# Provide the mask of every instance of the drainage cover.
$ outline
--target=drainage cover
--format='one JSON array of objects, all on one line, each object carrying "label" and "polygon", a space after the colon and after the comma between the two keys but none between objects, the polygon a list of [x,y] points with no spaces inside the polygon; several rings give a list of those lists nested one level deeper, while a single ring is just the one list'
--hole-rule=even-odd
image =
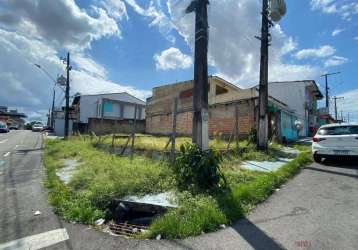
[{"label": "drainage cover", "polygon": [[125,223],[118,223],[110,222],[108,226],[112,233],[116,234],[117,235],[128,236],[130,237],[145,231],[149,228],[145,226],[127,224]]}]

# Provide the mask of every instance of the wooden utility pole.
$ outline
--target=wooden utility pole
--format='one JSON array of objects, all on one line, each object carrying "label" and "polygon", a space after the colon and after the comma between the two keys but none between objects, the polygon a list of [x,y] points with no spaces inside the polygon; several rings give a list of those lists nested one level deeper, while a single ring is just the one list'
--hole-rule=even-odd
[{"label": "wooden utility pole", "polygon": [[210,2],[207,0],[194,0],[186,10],[187,13],[195,11],[195,46],[194,79],[193,107],[194,111],[193,118],[193,134],[192,141],[203,150],[207,150],[209,146],[208,123],[208,66],[207,62],[208,44],[208,23],[207,6]]},{"label": "wooden utility pole", "polygon": [[330,112],[329,105],[329,89],[328,76],[339,74],[342,72],[336,72],[334,73],[328,73],[321,76],[321,77],[325,77],[325,89],[326,103],[326,107],[329,115]]},{"label": "wooden utility pole", "polygon": [[270,24],[268,6],[268,0],[262,0],[262,21],[261,38],[260,36],[261,44],[261,50],[260,73],[259,96],[259,117],[258,124],[257,147],[260,150],[267,150],[268,146],[268,85],[268,58],[269,38],[270,34],[269,33],[269,26]]},{"label": "wooden utility pole", "polygon": [[338,118],[337,103],[337,99],[338,100],[344,99],[344,97],[336,97],[336,96],[332,99],[334,99],[335,115],[335,119],[337,122]]},{"label": "wooden utility pole", "polygon": [[65,99],[66,99],[65,116],[65,120],[64,135],[65,139],[68,139],[69,131],[69,102],[70,84],[70,72],[71,68],[70,63],[70,54],[68,51],[67,55],[66,66],[66,71],[67,75],[66,82]]}]

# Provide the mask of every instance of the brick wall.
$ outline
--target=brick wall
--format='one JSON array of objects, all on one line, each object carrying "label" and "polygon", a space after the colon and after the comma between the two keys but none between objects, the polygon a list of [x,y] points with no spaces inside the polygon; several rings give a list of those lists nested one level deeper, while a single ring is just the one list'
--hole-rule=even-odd
[{"label": "brick wall", "polygon": [[[130,120],[119,120],[107,119],[89,118],[88,128],[88,132],[93,132],[98,135],[110,134],[115,133],[130,133],[132,128],[130,124]],[[145,131],[145,121],[143,120],[137,120],[136,123],[136,133],[144,133]]]},{"label": "brick wall", "polygon": [[[210,106],[209,111],[209,136],[220,133],[228,137],[232,133],[235,123],[235,106],[239,105],[239,126],[240,136],[243,137],[247,136],[252,127],[255,125],[254,98],[237,103],[223,104],[218,104]],[[146,122],[146,133],[152,134],[169,135],[172,131],[172,116],[170,113],[150,116],[150,113],[147,113]],[[177,133],[181,135],[192,135],[192,120],[193,116],[192,112],[180,112],[180,109],[177,118]]]}]

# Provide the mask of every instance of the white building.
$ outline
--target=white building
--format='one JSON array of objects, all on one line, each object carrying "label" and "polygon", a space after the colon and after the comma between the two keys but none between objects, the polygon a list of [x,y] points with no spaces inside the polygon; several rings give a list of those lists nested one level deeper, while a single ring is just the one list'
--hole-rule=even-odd
[{"label": "white building", "polygon": [[122,93],[99,94],[95,95],[85,95],[77,96],[74,98],[72,106],[74,110],[76,118],[74,122],[77,129],[82,130],[86,130],[90,118],[96,118],[110,120],[127,120],[134,119],[135,115],[135,107],[137,107],[137,111],[136,120],[145,120],[145,102],[125,92]]},{"label": "white building", "polygon": [[291,110],[293,110],[299,119],[303,123],[304,127],[300,132],[300,136],[308,136],[313,133],[315,129],[319,128],[319,120],[318,122],[319,115],[317,109],[317,101],[323,99],[323,96],[319,88],[314,80],[302,80],[304,81],[272,82],[269,83],[269,95],[287,104],[287,107]]}]

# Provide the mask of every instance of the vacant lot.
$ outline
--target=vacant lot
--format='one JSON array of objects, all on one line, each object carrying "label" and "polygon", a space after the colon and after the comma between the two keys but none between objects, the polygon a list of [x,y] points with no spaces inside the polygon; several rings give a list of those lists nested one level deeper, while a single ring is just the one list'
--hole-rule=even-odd
[{"label": "vacant lot", "polygon": [[[262,173],[244,170],[240,168],[240,161],[245,160],[273,160],[282,154],[279,145],[273,145],[267,154],[255,151],[254,146],[246,142],[240,142],[240,155],[234,154],[228,154],[221,165],[221,169],[227,181],[226,185],[216,191],[197,193],[178,191],[177,184],[173,167],[164,159],[160,160],[155,160],[135,154],[132,161],[129,157],[119,157],[97,148],[98,141],[85,140],[78,137],[73,137],[69,141],[57,140],[47,140],[44,159],[48,174],[47,186],[50,190],[49,198],[50,202],[55,207],[56,212],[68,220],[91,224],[96,220],[103,217],[106,209],[112,199],[132,195],[154,194],[169,191],[176,192],[179,208],[170,210],[163,216],[154,222],[144,237],[154,237],[159,234],[166,238],[182,238],[216,230],[223,224],[228,224],[238,219],[247,213],[258,203],[264,200],[278,187],[289,178],[299,171],[300,167],[311,162],[310,152],[305,152],[306,148],[302,148],[302,153],[294,160],[274,173]],[[60,181],[56,175],[56,169],[63,168],[65,159],[74,159],[81,163],[68,185]],[[168,138],[159,137],[138,136],[136,140],[136,145],[149,150],[164,148]],[[217,144],[224,147],[227,142],[216,140],[211,143],[214,148]],[[111,144],[111,137],[105,138],[102,143]],[[189,138],[179,138],[178,142],[185,143]]]}]

